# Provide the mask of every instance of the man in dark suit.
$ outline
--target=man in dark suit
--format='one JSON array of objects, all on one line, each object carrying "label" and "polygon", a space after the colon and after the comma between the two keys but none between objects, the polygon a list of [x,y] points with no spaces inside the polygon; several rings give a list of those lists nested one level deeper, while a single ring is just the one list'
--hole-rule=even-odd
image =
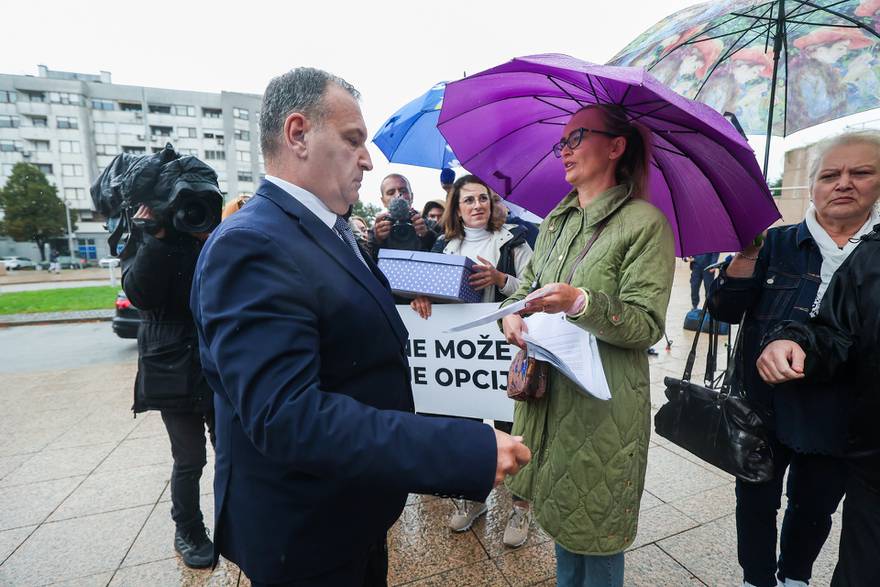
[{"label": "man in dark suit", "polygon": [[527,462],[531,455],[521,441],[477,422],[415,416],[405,349],[408,334],[395,309],[387,282],[369,258],[358,250],[345,217],[357,199],[363,173],[373,167],[366,147],[367,133],[357,101],[358,92],[345,81],[315,69],[299,68],[270,81],[261,108],[261,141],[268,174],[249,203],[215,230],[200,256],[192,293],[192,309],[199,331],[203,368],[216,397],[215,551],[240,565],[255,585],[384,585],[387,568],[386,532],[402,511],[408,491],[484,499],[493,486]]}]

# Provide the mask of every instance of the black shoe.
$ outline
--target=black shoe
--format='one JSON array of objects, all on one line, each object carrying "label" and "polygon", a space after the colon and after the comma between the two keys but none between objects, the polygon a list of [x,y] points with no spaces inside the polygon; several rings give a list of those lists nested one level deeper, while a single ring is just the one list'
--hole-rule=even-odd
[{"label": "black shoe", "polygon": [[213,544],[207,535],[206,529],[201,524],[192,530],[186,531],[176,530],[174,544],[175,549],[181,556],[186,566],[192,568],[207,568],[212,566],[214,561]]}]

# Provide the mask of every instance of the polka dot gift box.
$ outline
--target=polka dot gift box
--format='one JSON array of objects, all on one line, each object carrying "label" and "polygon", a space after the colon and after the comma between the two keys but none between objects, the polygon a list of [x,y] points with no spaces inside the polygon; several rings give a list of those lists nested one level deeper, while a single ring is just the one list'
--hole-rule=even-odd
[{"label": "polka dot gift box", "polygon": [[473,261],[464,256],[425,252],[382,249],[379,252],[379,267],[387,278],[394,293],[406,297],[414,297],[418,295],[425,295],[433,298],[466,303],[477,303],[482,301],[482,294],[469,286],[468,280],[472,273]]}]

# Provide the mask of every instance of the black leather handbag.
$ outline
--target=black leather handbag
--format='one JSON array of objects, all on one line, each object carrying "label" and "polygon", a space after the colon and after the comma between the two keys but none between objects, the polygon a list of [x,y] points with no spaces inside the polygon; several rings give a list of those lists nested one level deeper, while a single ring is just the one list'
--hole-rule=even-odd
[{"label": "black leather handbag", "polygon": [[[709,334],[710,342],[704,386],[690,381],[695,360],[700,331],[696,331],[682,379],[665,378],[667,403],[660,408],[654,419],[656,433],[705,461],[733,475],[742,481],[758,483],[769,481],[774,475],[773,456],[766,427],[757,411],[752,408],[747,400],[737,371],[741,372],[740,355],[737,351],[740,343],[742,328],[739,328],[733,352],[728,354],[728,365],[721,378],[714,379],[715,362],[718,345],[718,330],[714,322],[710,322]],[[704,305],[700,319],[701,324],[708,308]]]}]

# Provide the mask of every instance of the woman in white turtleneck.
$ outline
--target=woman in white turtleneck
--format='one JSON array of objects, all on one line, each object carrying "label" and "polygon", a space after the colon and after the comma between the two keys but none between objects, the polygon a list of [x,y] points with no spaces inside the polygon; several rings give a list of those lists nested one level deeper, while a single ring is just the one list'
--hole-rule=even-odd
[{"label": "woman in white turtleneck", "polygon": [[[456,181],[448,197],[442,223],[445,234],[437,239],[432,251],[466,256],[478,263],[470,280],[471,287],[483,291],[483,302],[501,302],[518,289],[521,275],[533,253],[525,238],[525,229],[516,225],[504,225],[507,212],[500,199],[494,198],[487,185],[474,175],[466,175]],[[529,503],[514,495],[513,504],[502,539],[505,545],[514,548],[521,546],[527,540],[531,516]],[[454,531],[461,532],[468,530],[477,518],[486,513],[487,505],[483,502],[453,500],[454,509],[446,524]],[[431,316],[431,300],[419,295],[410,305],[423,319]],[[495,428],[510,433],[513,423],[496,421]]]},{"label": "woman in white turtleneck", "polygon": [[[483,291],[483,302],[500,302],[516,291],[520,284],[519,277],[532,255],[532,250],[525,239],[525,230],[518,226],[504,224],[506,214],[493,199],[488,186],[475,176],[467,174],[456,181],[448,198],[442,222],[444,233],[435,243],[433,252],[467,256],[476,262],[470,284],[474,289]],[[427,319],[431,314],[431,300],[424,296],[419,296],[412,301],[411,306],[421,317]]]}]

